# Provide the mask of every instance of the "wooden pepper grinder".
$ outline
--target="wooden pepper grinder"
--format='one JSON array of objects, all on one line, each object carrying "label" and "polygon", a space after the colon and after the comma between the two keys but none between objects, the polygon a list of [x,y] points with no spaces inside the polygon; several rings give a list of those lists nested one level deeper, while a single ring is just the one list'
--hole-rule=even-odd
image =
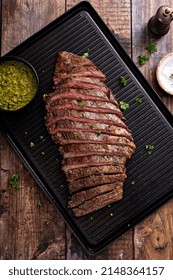
[{"label": "wooden pepper grinder", "polygon": [[170,24],[173,19],[173,9],[167,6],[161,6],[157,11],[155,15],[153,17],[152,16],[148,22],[148,27],[151,33],[159,37],[164,35],[167,34],[170,28]]}]

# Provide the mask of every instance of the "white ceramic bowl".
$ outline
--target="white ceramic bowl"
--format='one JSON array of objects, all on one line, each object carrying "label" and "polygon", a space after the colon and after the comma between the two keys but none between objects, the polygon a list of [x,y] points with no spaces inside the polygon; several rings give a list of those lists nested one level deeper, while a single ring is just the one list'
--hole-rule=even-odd
[{"label": "white ceramic bowl", "polygon": [[168,54],[162,58],[158,65],[156,70],[156,74],[157,80],[161,88],[166,92],[172,95],[173,95],[173,53],[170,53]]}]

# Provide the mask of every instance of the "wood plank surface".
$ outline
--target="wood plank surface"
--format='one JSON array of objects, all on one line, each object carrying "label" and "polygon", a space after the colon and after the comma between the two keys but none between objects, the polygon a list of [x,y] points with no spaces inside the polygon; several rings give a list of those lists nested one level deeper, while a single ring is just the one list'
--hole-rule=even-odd
[{"label": "wood plank surface", "polygon": [[[164,4],[161,0],[156,1],[132,0],[132,31],[133,53],[133,60],[138,66],[141,71],[156,91],[160,96],[167,107],[173,114],[173,97],[162,90],[159,86],[156,79],[156,68],[161,58],[168,53],[172,52],[173,46],[173,26],[170,27],[170,31],[164,36],[159,38],[154,37],[148,30],[147,25],[148,21],[156,12],[158,8]],[[136,259],[173,259],[173,218],[172,214],[173,204],[173,199],[172,199],[162,207],[161,207],[146,219],[140,223],[135,227],[134,242],[134,254]],[[138,61],[138,57],[142,52],[147,54],[145,47],[150,44],[154,39],[157,43],[157,52],[149,55],[150,59],[144,66],[140,67]],[[173,8],[173,1],[171,0],[164,3]]]},{"label": "wood plank surface", "polygon": [[[0,259],[95,259],[173,259],[173,200],[169,201],[147,218],[116,240],[98,255],[94,256],[90,256],[86,253],[62,218],[45,196],[5,138],[0,131]],[[173,97],[165,93],[158,85],[155,75],[156,66],[161,58],[167,53],[172,51],[173,45],[172,37],[173,33],[173,23],[172,27],[167,35],[157,39],[158,49],[157,53],[151,54],[150,59],[143,67],[139,66],[138,61],[138,57],[141,53],[146,51],[145,48],[151,41],[154,37],[148,32],[147,23],[150,17],[154,15],[158,7],[164,4],[161,0],[156,1],[148,0],[91,0],[90,2],[100,15],[115,35],[118,40],[162,99],[171,112],[173,112]],[[81,0],[25,0],[2,0],[2,51],[1,55],[3,55],[20,43],[79,2]],[[20,183],[23,187],[16,192],[13,190],[8,190],[8,182],[10,175],[17,171],[21,174]],[[167,4],[173,7],[173,0],[168,0]]]},{"label": "wood plank surface", "polygon": [[[0,213],[0,259],[64,259],[66,254],[65,245],[65,225],[63,220],[34,181],[29,173],[23,165],[18,157],[6,140],[2,133],[0,136],[0,150],[1,172]],[[21,0],[3,0],[3,5],[2,46],[2,54],[6,53],[63,13],[65,10],[65,1],[51,1],[47,0],[43,1],[37,0],[34,1],[30,0],[25,1]],[[15,171],[21,174],[20,184],[25,187],[16,192],[7,188],[9,178]]]}]

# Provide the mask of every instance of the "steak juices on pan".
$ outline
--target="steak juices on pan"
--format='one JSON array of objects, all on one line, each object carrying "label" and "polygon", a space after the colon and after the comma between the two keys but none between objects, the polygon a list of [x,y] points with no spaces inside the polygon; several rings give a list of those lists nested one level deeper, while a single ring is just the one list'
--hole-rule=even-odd
[{"label": "steak juices on pan", "polygon": [[115,98],[112,92],[105,84],[106,77],[89,59],[67,52],[63,51],[59,52],[53,79],[55,92],[44,95],[44,100],[46,104],[46,117],[45,117],[47,129],[54,141],[60,145],[59,150],[63,157],[62,164],[62,168],[66,175],[69,191],[69,196],[68,207],[72,209],[74,214],[78,217],[90,213],[123,198],[123,184],[126,178],[126,161],[131,157],[134,152],[136,147],[131,133],[127,126],[123,121],[123,115]]}]

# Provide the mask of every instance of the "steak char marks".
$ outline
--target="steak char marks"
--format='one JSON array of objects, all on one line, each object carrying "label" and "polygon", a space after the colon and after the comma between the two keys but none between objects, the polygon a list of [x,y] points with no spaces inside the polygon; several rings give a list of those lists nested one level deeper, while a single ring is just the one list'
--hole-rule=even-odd
[{"label": "steak char marks", "polygon": [[124,122],[124,118],[117,101],[109,88],[105,85],[106,78],[104,74],[95,66],[91,60],[71,53],[63,51],[59,52],[53,79],[54,83],[54,92],[43,96],[46,106],[46,113],[45,122],[48,130],[54,142],[60,144],[59,150],[63,157],[62,168],[66,175],[69,189],[69,196],[68,207],[72,209],[75,216],[79,217],[90,213],[104,207],[109,204],[122,199],[123,197],[123,184],[126,178],[126,160],[130,159],[136,148],[131,132]]}]

